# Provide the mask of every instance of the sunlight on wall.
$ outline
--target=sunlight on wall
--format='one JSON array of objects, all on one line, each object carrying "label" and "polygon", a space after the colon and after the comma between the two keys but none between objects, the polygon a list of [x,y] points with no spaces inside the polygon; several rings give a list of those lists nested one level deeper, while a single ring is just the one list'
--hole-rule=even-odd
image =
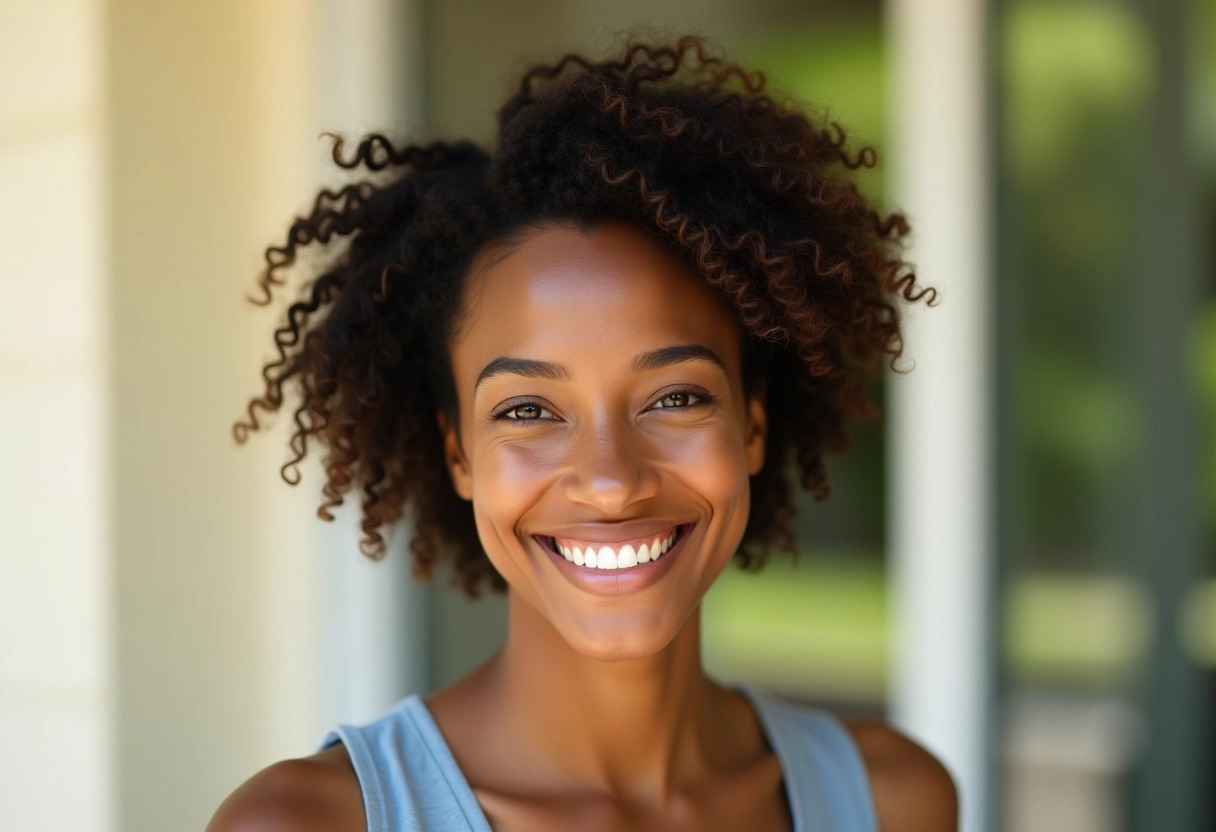
[{"label": "sunlight on wall", "polygon": [[0,467],[4,477],[0,499],[0,646],[0,743],[7,751],[0,763],[0,802],[4,828],[28,830],[110,830],[112,773],[109,767],[109,546],[104,484],[107,478],[103,234],[103,91],[100,81],[100,3],[95,0],[7,0],[0,8],[0,202],[4,207],[0,268],[5,301],[0,308]]}]

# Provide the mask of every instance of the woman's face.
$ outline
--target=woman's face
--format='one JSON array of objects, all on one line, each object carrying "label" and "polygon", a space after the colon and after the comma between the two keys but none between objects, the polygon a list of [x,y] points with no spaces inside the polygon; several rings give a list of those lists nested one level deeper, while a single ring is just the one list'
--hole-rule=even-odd
[{"label": "woman's face", "polygon": [[471,501],[484,549],[519,601],[527,602],[581,654],[606,660],[652,655],[670,642],[738,548],[749,513],[749,479],[763,464],[765,417],[762,401],[744,398],[740,327],[728,306],[644,230],[618,221],[587,231],[555,224],[532,231],[505,253],[491,249],[477,258],[469,277],[464,314],[450,350],[459,406],[459,431],[444,422],[445,454],[458,493]]}]

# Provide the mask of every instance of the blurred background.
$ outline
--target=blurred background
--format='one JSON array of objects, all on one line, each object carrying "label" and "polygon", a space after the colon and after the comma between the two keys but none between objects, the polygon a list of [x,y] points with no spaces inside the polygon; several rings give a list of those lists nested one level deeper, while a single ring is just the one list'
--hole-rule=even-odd
[{"label": "blurred background", "polygon": [[716,674],[850,714],[888,716],[945,758],[962,788],[966,832],[1199,832],[1216,828],[1216,203],[1216,0],[623,0],[610,4],[565,0],[2,0],[0,17],[0,569],[0,826],[17,830],[197,830],[240,781],[277,758],[310,754],[330,723],[366,720],[403,695],[445,684],[485,658],[501,638],[502,599],[465,602],[444,583],[413,585],[401,547],[379,565],[361,559],[350,513],[327,525],[314,518],[321,479],[313,468],[295,490],[280,482],[285,426],[238,449],[228,429],[258,384],[274,315],[245,303],[264,249],[333,177],[320,131],[490,139],[494,112],[521,67],[572,48],[615,51],[616,34],[639,24],[710,35],[784,91],[840,120],[856,140],[877,145],[882,165],[864,176],[864,188],[910,216],[921,279],[941,289],[942,305],[908,322],[909,374],[887,384],[885,421],[858,429],[849,453],[830,464],[834,496],[802,512],[798,562],[724,576],[704,604],[705,660]]}]

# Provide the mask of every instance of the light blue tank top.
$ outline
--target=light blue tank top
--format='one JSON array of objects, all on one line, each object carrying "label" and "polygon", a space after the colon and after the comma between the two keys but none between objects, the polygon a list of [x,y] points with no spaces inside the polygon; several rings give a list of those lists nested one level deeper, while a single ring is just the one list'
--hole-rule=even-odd
[{"label": "light blue tank top", "polygon": [[[488,822],[423,700],[414,694],[399,703],[379,719],[362,726],[340,726],[326,737],[322,749],[342,741],[351,759],[363,793],[368,832],[491,832]],[[850,734],[834,717],[824,712],[798,707],[750,689],[738,689],[750,702],[781,766],[795,832],[877,832],[877,823],[865,767]]]}]

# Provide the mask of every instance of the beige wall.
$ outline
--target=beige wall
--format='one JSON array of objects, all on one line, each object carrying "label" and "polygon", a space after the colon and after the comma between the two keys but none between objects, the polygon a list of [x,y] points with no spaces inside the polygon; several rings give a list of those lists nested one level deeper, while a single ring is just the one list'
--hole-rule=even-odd
[{"label": "beige wall", "polygon": [[393,0],[235,0],[203,4],[111,0],[108,11],[113,344],[117,687],[115,719],[119,825],[122,830],[197,829],[238,782],[276,759],[310,753],[326,728],[338,721],[363,721],[420,684],[422,605],[401,552],[377,565],[359,557],[352,512],[328,526],[314,519],[321,481],[314,458],[299,489],[287,488],[277,472],[286,455],[286,418],[275,431],[238,450],[228,428],[257,386],[259,360],[268,355],[275,315],[245,303],[265,246],[283,236],[288,218],[308,206],[321,179],[334,179],[322,130],[349,132],[416,126],[419,61],[415,4]]},{"label": "beige wall", "polygon": [[238,450],[229,427],[258,382],[258,360],[267,354],[274,316],[245,304],[263,249],[312,198],[327,154],[318,132],[392,126],[409,114],[407,59],[393,51],[409,39],[395,0],[229,0],[207,3],[124,0],[8,0],[0,5],[0,253],[0,472],[0,746],[0,827],[27,830],[197,830],[238,782],[275,759],[310,752],[328,723],[365,717],[412,683],[384,643],[407,627],[398,600],[406,569],[402,559],[380,569],[359,562],[349,518],[329,528],[313,519],[319,483],[313,470],[303,489],[288,489],[277,475],[286,450],[283,431]]},{"label": "beige wall", "polygon": [[104,307],[103,116],[98,29],[100,0],[6,0],[0,7],[0,280],[0,482],[0,745],[0,826],[25,830],[100,829],[111,808],[109,695],[110,569],[104,489],[108,474],[105,429],[107,359]]},{"label": "beige wall", "polygon": [[[113,386],[114,517],[119,829],[198,829],[239,778],[266,763],[266,743],[274,718],[267,696],[268,606],[272,543],[264,531],[275,466],[264,443],[237,451],[228,428],[257,377],[252,358],[266,352],[265,321],[240,301],[257,267],[257,252],[301,200],[311,165],[300,135],[311,120],[302,84],[274,82],[306,75],[311,21],[295,13],[303,4],[263,0],[241,3],[111,2],[107,11],[110,141],[109,145]],[[304,561],[301,576],[281,589],[298,593],[312,565]]]},{"label": "beige wall", "polygon": [[286,220],[309,204],[322,176],[332,177],[322,129],[357,133],[409,122],[412,75],[409,4],[386,0],[267,0],[182,4],[111,0],[108,10],[112,274],[116,592],[118,803],[122,830],[198,829],[238,782],[275,759],[309,753],[333,721],[366,719],[418,682],[409,672],[408,567],[401,556],[376,566],[359,561],[351,514],[326,527],[314,518],[321,483],[315,466],[306,467],[303,488],[289,489],[277,469],[286,456],[285,427],[238,450],[229,427],[257,386],[259,360],[268,355],[275,316],[245,303],[265,246],[285,234]]},{"label": "beige wall", "polygon": [[[0,273],[7,303],[0,305],[0,582],[6,598],[0,607],[0,790],[5,827],[26,830],[197,830],[236,783],[273,759],[309,752],[327,723],[383,704],[384,689],[405,683],[366,638],[368,614],[350,611],[360,600],[389,637],[393,593],[366,587],[400,575],[401,565],[372,572],[357,562],[349,523],[322,532],[313,515],[319,483],[293,491],[278,480],[283,435],[237,450],[228,429],[258,380],[258,360],[268,352],[271,316],[244,303],[263,248],[312,197],[325,154],[319,130],[382,127],[384,101],[405,89],[380,79],[366,29],[384,25],[385,0],[158,2],[83,0],[13,0],[0,5]],[[335,653],[343,657],[343,674],[325,673]],[[333,584],[349,586],[335,601],[320,590]]]}]

